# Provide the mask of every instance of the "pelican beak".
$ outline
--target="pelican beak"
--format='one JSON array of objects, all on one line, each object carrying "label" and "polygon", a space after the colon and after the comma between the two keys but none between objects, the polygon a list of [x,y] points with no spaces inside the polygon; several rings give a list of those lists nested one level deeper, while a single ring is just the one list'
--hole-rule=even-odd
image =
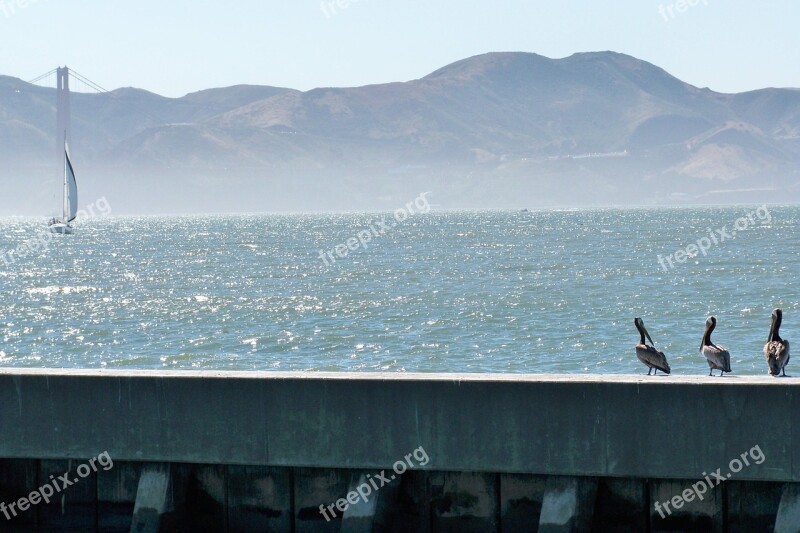
[{"label": "pelican beak", "polygon": [[707,335],[709,330],[713,325],[712,317],[709,317],[706,321],[704,334],[700,344],[699,351],[700,352],[702,352],[705,345],[705,341],[706,335]]},{"label": "pelican beak", "polygon": [[653,347],[655,347],[654,342],[653,342],[651,337],[650,337],[649,333],[644,326],[645,325],[642,325],[642,329],[646,337],[649,341]]},{"label": "pelican beak", "polygon": [[773,340],[774,330],[777,318],[777,316],[775,312],[773,312],[772,315],[771,325],[768,336],[767,343],[771,342]]}]

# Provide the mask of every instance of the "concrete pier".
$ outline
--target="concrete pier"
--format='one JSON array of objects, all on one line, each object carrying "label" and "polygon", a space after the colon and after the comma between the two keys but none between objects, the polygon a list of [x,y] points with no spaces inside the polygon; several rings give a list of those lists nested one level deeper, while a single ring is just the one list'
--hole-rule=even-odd
[{"label": "concrete pier", "polygon": [[[730,531],[765,530],[798,531],[800,464],[792,459],[800,447],[799,380],[767,377],[702,377],[274,373],[256,372],[178,372],[0,369],[0,503],[18,502],[9,521],[0,511],[0,529],[39,531],[60,527],[109,531],[155,531],[178,527],[190,531],[576,531],[602,524],[602,531]],[[73,482],[46,503],[32,493],[64,473]],[[88,463],[104,452],[114,461],[109,469]]]}]

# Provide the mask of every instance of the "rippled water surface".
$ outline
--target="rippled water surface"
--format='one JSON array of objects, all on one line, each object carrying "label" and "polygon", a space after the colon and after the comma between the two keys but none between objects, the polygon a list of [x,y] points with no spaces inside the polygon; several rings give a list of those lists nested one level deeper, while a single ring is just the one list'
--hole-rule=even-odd
[{"label": "rippled water surface", "polygon": [[382,214],[103,218],[81,222],[73,236],[57,236],[24,257],[7,253],[43,235],[44,219],[0,219],[0,316],[0,366],[102,368],[467,372],[571,372],[629,373],[645,371],[632,350],[639,338],[631,321],[641,315],[658,347],[666,352],[675,373],[707,374],[708,368],[698,349],[706,316],[712,312],[720,321],[713,340],[730,348],[735,374],[766,374],[761,350],[768,332],[771,308],[784,307],[783,337],[792,340],[800,330],[798,244],[799,208],[774,206],[747,220],[747,228],[671,269],[658,261],[720,228],[731,232],[737,219],[756,208],[728,208],[431,213],[412,217],[328,266],[319,256],[381,219]]}]

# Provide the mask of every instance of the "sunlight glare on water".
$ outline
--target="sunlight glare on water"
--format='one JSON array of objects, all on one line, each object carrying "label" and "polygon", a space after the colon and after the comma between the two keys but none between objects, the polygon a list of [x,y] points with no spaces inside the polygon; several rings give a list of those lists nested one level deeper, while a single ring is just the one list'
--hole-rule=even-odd
[{"label": "sunlight glare on water", "polygon": [[[761,350],[768,333],[771,308],[784,308],[783,338],[793,339],[799,323],[797,208],[772,207],[769,220],[757,219],[745,230],[665,272],[658,260],[727,225],[756,207],[676,209],[458,212],[418,214],[329,266],[319,256],[378,221],[382,214],[156,217],[98,218],[81,223],[73,236],[57,236],[30,255],[0,262],[0,365],[28,367],[349,371],[550,373],[645,373],[632,350],[638,339],[632,318],[642,316],[657,346],[666,352],[675,374],[704,374],[709,370],[698,349],[706,317],[713,312],[720,320],[713,340],[731,349],[734,374],[766,374]],[[41,235],[44,220],[1,218],[0,252],[6,252]]]}]

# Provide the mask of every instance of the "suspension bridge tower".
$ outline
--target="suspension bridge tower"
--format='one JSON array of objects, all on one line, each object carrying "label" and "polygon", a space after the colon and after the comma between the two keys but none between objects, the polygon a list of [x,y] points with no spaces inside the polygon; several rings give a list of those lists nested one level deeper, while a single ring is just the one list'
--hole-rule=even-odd
[{"label": "suspension bridge tower", "polygon": [[56,141],[57,153],[60,160],[63,156],[64,144],[65,140],[69,143],[70,125],[70,99],[69,76],[69,70],[67,66],[56,68],[57,84],[57,130]]}]

